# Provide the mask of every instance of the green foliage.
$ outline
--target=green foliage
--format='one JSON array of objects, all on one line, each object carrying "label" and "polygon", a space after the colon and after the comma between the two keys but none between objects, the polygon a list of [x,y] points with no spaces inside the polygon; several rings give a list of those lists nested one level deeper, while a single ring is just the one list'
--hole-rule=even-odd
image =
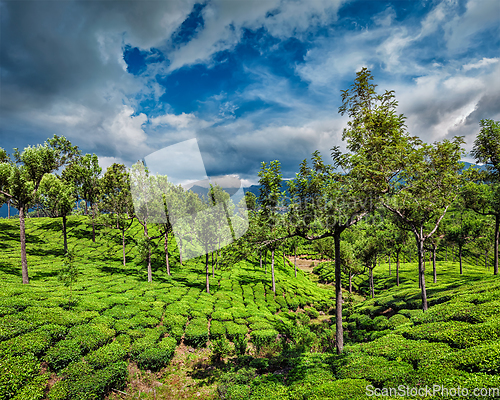
[{"label": "green foliage", "polygon": [[109,344],[105,345],[94,351],[86,355],[85,358],[86,362],[91,366],[96,369],[104,368],[105,366],[125,359],[128,354],[129,343],[116,340]]},{"label": "green foliage", "polygon": [[69,364],[76,361],[80,360],[82,353],[81,342],[76,339],[66,339],[58,342],[46,352],[45,360],[48,364],[52,370],[58,371],[64,368]]},{"label": "green foliage", "polygon": [[224,336],[221,336],[220,338],[212,340],[210,348],[211,352],[211,357],[212,361],[218,362],[222,360],[223,358],[229,354],[230,348],[228,339]]},{"label": "green foliage", "polygon": [[39,374],[40,368],[40,363],[32,354],[28,353],[29,354],[18,356],[5,356],[0,359],[0,398],[7,400],[14,398],[15,394],[32,381]]},{"label": "green foliage", "polygon": [[258,352],[265,346],[268,346],[275,342],[277,338],[278,332],[273,329],[265,329],[263,330],[256,330],[251,332],[251,339]]},{"label": "green foliage", "polygon": [[196,348],[206,346],[208,339],[208,320],[200,318],[197,318],[190,321],[186,328],[185,333],[184,339],[186,344],[190,345]]},{"label": "green foliage", "polygon": [[153,347],[146,349],[136,357],[138,365],[141,369],[156,371],[166,366],[172,357],[174,353],[175,349],[177,345],[177,340],[172,337],[164,337],[158,344]]}]

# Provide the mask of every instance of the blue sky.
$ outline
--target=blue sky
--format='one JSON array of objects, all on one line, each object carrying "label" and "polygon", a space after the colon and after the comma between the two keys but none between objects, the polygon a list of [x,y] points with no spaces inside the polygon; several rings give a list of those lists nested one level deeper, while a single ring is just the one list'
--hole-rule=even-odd
[{"label": "blue sky", "polygon": [[131,164],[157,150],[188,139],[197,138],[208,175],[235,174],[247,185],[256,184],[261,161],[281,160],[284,178],[293,177],[301,161],[318,148],[327,159],[332,146],[343,145],[340,137],[348,119],[339,115],[340,90],[348,88],[360,67],[367,66],[372,72],[379,90],[395,90],[400,112],[406,115],[409,132],[428,142],[464,135],[470,151],[482,117],[500,120],[500,2],[496,0],[398,1],[296,0],[171,1],[0,1],[0,146],[11,152],[13,148],[41,143],[53,134],[64,135],[85,152],[97,154],[104,169],[114,162]]}]

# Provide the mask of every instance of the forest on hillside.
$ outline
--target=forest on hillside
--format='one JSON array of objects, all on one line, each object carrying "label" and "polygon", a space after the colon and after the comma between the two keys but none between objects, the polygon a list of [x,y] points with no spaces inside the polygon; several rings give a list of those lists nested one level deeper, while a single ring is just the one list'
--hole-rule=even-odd
[{"label": "forest on hillside", "polygon": [[[393,91],[378,94],[370,70],[361,69],[351,87],[343,91],[339,113],[350,118],[342,136],[347,150],[333,147],[326,162],[318,150],[300,164],[284,192],[279,160],[262,163],[259,174],[259,197],[249,192],[235,205],[225,187],[212,183],[204,196],[170,183],[167,176],[150,173],[141,161],[128,169],[122,164],[114,164],[102,172],[96,154],[84,154],[64,137],[54,136],[41,145],[14,150],[12,157],[0,147],[0,202],[16,208],[20,214],[0,220],[0,273],[5,288],[0,296],[0,399],[130,399],[134,398],[309,399],[360,399],[375,396],[414,398],[422,387],[433,389],[432,398],[454,397],[458,390],[472,398],[498,398],[500,394],[500,282],[498,272],[498,252],[500,221],[500,122],[482,119],[471,155],[482,167],[463,168],[464,140],[460,137],[428,144],[408,132]],[[312,264],[310,268],[298,266],[303,259]]]}]

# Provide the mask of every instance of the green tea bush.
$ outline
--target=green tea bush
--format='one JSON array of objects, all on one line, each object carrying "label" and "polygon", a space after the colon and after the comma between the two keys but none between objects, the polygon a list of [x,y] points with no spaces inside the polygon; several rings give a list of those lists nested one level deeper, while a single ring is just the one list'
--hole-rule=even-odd
[{"label": "green tea bush", "polygon": [[19,391],[33,380],[40,373],[40,362],[30,353],[19,356],[5,356],[0,359],[0,399],[8,400],[13,398]]},{"label": "green tea bush", "polygon": [[312,307],[306,307],[304,310],[308,316],[312,319],[315,319],[319,317],[319,313],[315,308],[311,306]]},{"label": "green tea bush", "polygon": [[216,339],[221,337],[221,336],[226,334],[226,329],[223,323],[223,322],[216,320],[212,320],[210,323],[210,337]]},{"label": "green tea bush", "polygon": [[76,339],[66,339],[58,342],[46,352],[45,358],[44,358],[52,370],[58,371],[64,368],[72,362],[75,362],[81,359],[81,356],[83,351],[81,347],[81,342]]},{"label": "green tea bush", "polygon": [[114,342],[107,344],[92,352],[85,356],[85,359],[89,365],[96,369],[104,368],[105,366],[118,361],[123,360],[127,357],[128,353],[128,345],[115,340]]},{"label": "green tea bush", "polygon": [[380,331],[388,329],[390,326],[390,324],[388,320],[385,316],[378,316],[373,319],[373,328]]},{"label": "green tea bush", "polygon": [[112,329],[104,325],[97,325],[85,324],[83,325],[78,325],[71,328],[68,334],[68,339],[73,339],[78,341],[83,351],[86,352],[93,350],[101,346],[109,341],[114,337],[116,332]]},{"label": "green tea bush", "polygon": [[49,323],[54,324],[68,326],[79,324],[85,324],[99,315],[97,311],[73,311],[65,310],[59,307],[45,307],[33,306],[25,309],[24,312],[18,314],[21,318],[38,326]]},{"label": "green tea bush", "polygon": [[404,332],[404,336],[411,339],[425,339],[433,341],[439,341],[448,343],[452,346],[462,348],[474,346],[482,344],[486,341],[498,341],[500,337],[500,323],[496,320],[479,324],[471,324],[461,321],[439,322],[425,324],[417,326]]},{"label": "green tea bush", "polygon": [[500,374],[500,343],[485,344],[460,350],[446,357],[443,361],[451,365],[455,368],[464,370],[468,372],[483,372],[491,374]]},{"label": "green tea bush", "polygon": [[392,329],[396,329],[399,327],[410,323],[410,321],[408,318],[401,314],[395,314],[388,320],[389,322],[389,327]]},{"label": "green tea bush", "polygon": [[375,385],[382,385],[387,382],[394,384],[399,384],[403,382],[406,375],[413,372],[413,368],[409,363],[388,360],[383,357],[376,356],[372,356],[358,352],[346,355],[340,362],[341,364],[337,370],[337,378],[342,379],[354,379],[362,377],[370,381]]},{"label": "green tea bush", "polygon": [[32,330],[39,325],[20,319],[16,316],[9,316],[11,315],[0,318],[0,340],[6,340],[21,334]]},{"label": "green tea bush", "polygon": [[143,353],[147,349],[155,347],[160,337],[164,333],[163,327],[158,327],[156,328],[148,328],[144,329],[144,336],[137,339],[133,342],[130,351],[131,356],[133,359],[137,358],[139,354]]},{"label": "green tea bush", "polygon": [[146,313],[141,312],[130,319],[131,326],[135,327],[133,328],[140,327],[146,328],[149,327],[153,327],[159,324],[159,319],[150,316]]},{"label": "green tea bush", "polygon": [[212,319],[213,319],[221,321],[226,321],[233,320],[233,316],[230,311],[226,310],[218,310],[212,313]]},{"label": "green tea bush", "polygon": [[271,344],[277,340],[278,332],[274,329],[265,329],[263,330],[256,330],[251,332],[251,339],[258,352],[262,348]]},{"label": "green tea bush", "polygon": [[222,336],[218,338],[213,340],[212,341],[210,347],[211,353],[211,357],[212,361],[217,362],[221,361],[224,357],[228,355],[230,350],[229,342],[225,336]]},{"label": "green tea bush", "polygon": [[208,321],[205,319],[198,318],[200,319],[194,319],[190,321],[185,330],[184,340],[186,344],[190,345],[194,347],[205,347],[208,340]]},{"label": "green tea bush", "polygon": [[164,337],[158,344],[153,347],[146,349],[136,357],[137,363],[140,368],[144,370],[149,370],[156,371],[167,365],[171,359],[177,346],[177,342],[175,338],[171,337]]},{"label": "green tea bush", "polygon": [[50,375],[48,374],[42,374],[34,377],[28,384],[24,385],[20,391],[19,390],[12,400],[41,400],[45,398],[45,391]]},{"label": "green tea bush", "polygon": [[231,340],[239,336],[244,336],[248,333],[248,329],[246,325],[241,325],[234,323],[236,322],[229,321],[225,321],[224,325],[226,329],[228,338]]}]

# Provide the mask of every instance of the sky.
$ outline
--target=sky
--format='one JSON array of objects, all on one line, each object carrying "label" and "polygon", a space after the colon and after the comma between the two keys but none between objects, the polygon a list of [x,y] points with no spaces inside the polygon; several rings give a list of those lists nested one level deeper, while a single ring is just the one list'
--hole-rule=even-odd
[{"label": "sky", "polygon": [[[465,136],[467,152],[471,150],[481,118],[500,120],[500,0],[391,1],[305,0],[270,0],[68,1],[0,1],[0,146],[9,151],[41,143],[55,134],[65,136],[85,153],[96,153],[104,170],[115,161],[129,166],[162,148],[196,138],[208,176],[232,175],[241,179],[245,187],[257,183],[261,163],[280,160],[284,179],[294,177],[300,162],[318,149],[326,160],[333,146],[344,148],[342,133],[348,119],[337,112],[341,102],[341,90],[349,88],[362,66],[371,69],[378,92],[393,90],[399,103],[398,112],[405,114],[409,132],[429,143],[458,136]],[[185,180],[190,180],[187,166]]]}]

